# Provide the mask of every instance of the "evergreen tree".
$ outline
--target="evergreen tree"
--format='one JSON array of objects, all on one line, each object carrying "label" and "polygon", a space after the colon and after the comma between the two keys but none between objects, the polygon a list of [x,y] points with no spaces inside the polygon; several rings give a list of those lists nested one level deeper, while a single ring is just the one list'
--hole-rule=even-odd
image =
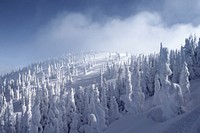
[{"label": "evergreen tree", "polygon": [[18,113],[16,115],[16,122],[15,126],[16,130],[16,133],[20,133],[21,132],[20,129],[21,131],[20,126],[21,122],[20,124],[21,120],[21,115],[22,114]]},{"label": "evergreen tree", "polygon": [[42,132],[47,133],[55,133],[53,132],[59,133],[60,129],[59,131],[59,120],[58,122],[59,118],[58,120],[59,115],[59,111],[57,107],[58,97],[59,96],[54,95],[51,100],[50,108],[49,109],[47,119],[48,121],[45,127],[44,126],[44,131]]},{"label": "evergreen tree", "polygon": [[[67,122],[69,125],[69,131],[71,132],[75,132],[79,129],[75,129],[79,123],[78,116],[75,111],[77,110],[75,102],[75,98],[74,95],[75,97],[75,92],[73,88],[71,88],[68,93],[68,101],[66,110],[67,116]],[[74,119],[76,120],[73,120]]]},{"label": "evergreen tree", "polygon": [[190,38],[185,39],[185,44],[184,48],[185,60],[187,64],[189,67],[190,78],[193,79],[196,77],[196,74],[195,74],[193,66],[195,65],[193,65],[194,63],[194,53],[195,55],[194,50],[195,52],[194,48],[195,50],[195,44],[192,36],[188,37]]},{"label": "evergreen tree", "polygon": [[97,119],[95,115],[96,114],[89,114],[88,117],[88,125],[89,125],[87,129],[86,127],[86,132],[89,133],[99,133],[97,127],[98,126]]},{"label": "evergreen tree", "polygon": [[145,95],[148,96],[149,95],[148,84],[148,80],[147,82],[148,78],[149,77],[147,77],[149,73],[149,69],[148,71],[149,67],[147,62],[147,58],[145,57],[142,63],[142,67],[141,80],[141,88]]},{"label": "evergreen tree", "polygon": [[111,104],[109,111],[109,122],[111,123],[118,119],[119,119],[120,115],[118,105],[115,97],[113,96],[111,99],[111,101],[110,106]]},{"label": "evergreen tree", "polygon": [[40,122],[42,126],[43,130],[44,130],[44,129],[47,124],[48,118],[49,104],[48,92],[47,87],[45,82],[42,86],[41,94],[38,94],[39,97],[41,95],[40,112],[41,110],[41,121]]},{"label": "evergreen tree", "polygon": [[163,114],[163,118],[167,119],[171,118],[174,114],[170,106],[171,106],[170,100],[170,96],[169,92],[171,85],[170,80],[169,82],[169,77],[172,73],[170,68],[169,65],[169,53],[167,48],[161,48],[160,55],[160,67],[161,65],[160,74],[161,91],[161,93],[162,101],[160,102],[162,102],[161,107]]},{"label": "evergreen tree", "polygon": [[180,77],[179,83],[182,90],[183,96],[186,101],[189,100],[190,92],[190,86],[189,77],[189,73],[186,62],[184,62],[183,65],[181,72]]},{"label": "evergreen tree", "polygon": [[105,111],[103,109],[102,105],[100,103],[99,94],[98,89],[94,86],[96,85],[92,85],[92,88],[90,96],[90,109],[91,113],[95,115],[97,120],[97,130],[99,133],[103,131],[107,127],[106,122],[105,115]]},{"label": "evergreen tree", "polygon": [[179,85],[175,83],[173,83],[171,87],[171,91],[170,100],[171,104],[170,105],[172,111],[173,111],[172,115],[173,113],[173,116],[175,116],[183,113],[183,101],[184,103],[183,98],[182,91],[180,85]]},{"label": "evergreen tree", "polygon": [[137,61],[136,61],[134,66],[133,73],[133,86],[132,103],[131,105],[133,109],[133,113],[137,114],[138,113],[142,111],[143,111],[143,107],[145,99],[145,96],[141,89],[141,85],[140,83],[141,79],[141,75],[139,69],[140,68],[139,64],[139,60]]},{"label": "evergreen tree", "polygon": [[100,97],[99,95],[100,99],[100,102],[102,107],[103,107],[105,114],[106,124],[110,123],[108,121],[108,109],[109,111],[108,107],[107,92],[108,94],[107,89],[107,85],[105,79],[103,78],[103,74],[101,69],[100,72],[100,80],[99,93]]},{"label": "evergreen tree", "polygon": [[37,94],[35,100],[34,106],[32,108],[32,122],[31,129],[31,133],[42,133],[42,125],[40,124],[41,116],[40,112],[41,114],[40,109],[40,98],[39,91],[38,89]]},{"label": "evergreen tree", "polygon": [[115,89],[116,95],[116,100],[119,106],[119,111],[122,112],[123,112],[125,107],[124,103],[125,104],[122,97],[126,94],[126,88],[125,81],[123,77],[123,70],[121,65],[118,71],[118,77],[116,81],[116,85]]},{"label": "evergreen tree", "polygon": [[20,129],[21,133],[25,133],[26,129],[26,124],[25,124],[27,119],[26,118],[26,114],[27,108],[25,102],[25,98],[26,97],[22,96],[22,109],[21,120],[20,124],[21,122],[21,128]]},{"label": "evergreen tree", "polygon": [[13,105],[12,101],[13,100],[9,101],[7,108],[5,112],[5,123],[6,121],[5,126],[5,131],[11,133],[15,133],[16,132],[15,128],[16,120],[13,113]]},{"label": "evergreen tree", "polygon": [[24,116],[25,118],[25,124],[24,122],[25,126],[25,132],[30,133],[31,131],[32,116],[31,105],[31,95],[28,96],[28,101],[26,105],[27,108]]},{"label": "evergreen tree", "polygon": [[5,126],[7,121],[5,121],[4,116],[7,108],[7,104],[6,99],[3,95],[2,104],[2,105],[0,109],[0,132],[2,133],[6,133]]},{"label": "evergreen tree", "polygon": [[125,82],[126,80],[126,94],[121,97],[121,98],[124,102],[125,104],[125,108],[127,112],[132,113],[133,111],[131,104],[132,104],[132,93],[133,93],[131,81],[131,74],[129,69],[126,65]]},{"label": "evergreen tree", "polygon": [[160,86],[160,82],[158,74],[155,76],[155,85],[154,90],[155,90],[153,98],[153,105],[159,105],[161,102],[161,98],[163,97],[160,97],[161,93]]}]

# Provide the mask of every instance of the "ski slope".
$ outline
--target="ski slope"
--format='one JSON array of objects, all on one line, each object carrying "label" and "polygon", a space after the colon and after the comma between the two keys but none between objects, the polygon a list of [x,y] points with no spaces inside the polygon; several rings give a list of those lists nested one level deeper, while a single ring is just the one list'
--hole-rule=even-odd
[{"label": "ski slope", "polygon": [[196,79],[198,80],[191,81],[191,95],[192,99],[189,105],[188,106],[188,112],[187,112],[172,119],[162,122],[157,122],[153,120],[148,116],[152,113],[150,112],[157,110],[156,115],[158,118],[160,114],[161,116],[161,110],[157,108],[154,108],[143,113],[135,116],[133,115],[127,115],[122,117],[118,120],[113,123],[106,129],[104,133],[200,133],[200,79]]}]

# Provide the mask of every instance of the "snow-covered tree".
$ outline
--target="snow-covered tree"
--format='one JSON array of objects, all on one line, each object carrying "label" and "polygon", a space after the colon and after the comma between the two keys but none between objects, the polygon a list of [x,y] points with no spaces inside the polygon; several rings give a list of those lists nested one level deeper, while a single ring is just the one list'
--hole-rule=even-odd
[{"label": "snow-covered tree", "polygon": [[16,115],[16,124],[15,125],[16,133],[20,133],[21,132],[20,129],[21,131],[20,126],[21,122],[20,124],[21,120],[21,115],[22,114],[18,113]]},{"label": "snow-covered tree", "polygon": [[97,121],[97,130],[99,133],[103,131],[107,127],[106,122],[105,116],[105,112],[101,104],[100,103],[99,94],[98,89],[94,86],[96,85],[92,85],[90,97],[90,109],[91,113],[95,114]]},{"label": "snow-covered tree", "polygon": [[13,114],[13,105],[12,101],[13,100],[9,101],[7,108],[5,112],[5,117],[4,115],[5,119],[5,123],[6,121],[5,126],[5,131],[11,133],[15,133],[16,132],[15,128],[16,120]]},{"label": "snow-covered tree", "polygon": [[58,96],[54,95],[51,100],[50,108],[49,109],[47,119],[48,117],[47,122],[47,123],[45,127],[44,126],[44,131],[42,132],[47,133],[55,133],[53,132],[59,133],[60,129],[59,131],[59,120],[58,122],[59,118],[58,120],[59,115],[59,111],[57,106],[58,104],[57,105],[58,100]]},{"label": "snow-covered tree", "polygon": [[78,128],[79,123],[80,119],[79,121],[79,116],[75,113],[74,112],[72,119],[72,123],[70,125],[70,133],[79,133]]},{"label": "snow-covered tree", "polygon": [[171,84],[169,80],[169,76],[173,73],[172,72],[169,66],[170,65],[169,62],[169,53],[167,48],[161,48],[160,53],[160,74],[159,72],[161,87],[161,95],[162,99],[161,103],[162,101],[161,108],[163,113],[163,117],[166,119],[168,119],[172,117],[173,117],[174,114],[170,106],[171,106],[170,100],[170,96],[169,92],[170,90]]},{"label": "snow-covered tree", "polygon": [[155,106],[160,104],[161,102],[161,96],[160,98],[161,93],[160,86],[160,82],[158,74],[156,74],[155,79],[155,85],[154,90],[155,90],[153,98],[153,105],[155,105]]},{"label": "snow-covered tree", "polygon": [[87,67],[85,65],[84,69],[84,73],[86,76],[87,72]]},{"label": "snow-covered tree", "polygon": [[86,128],[86,132],[89,133],[99,133],[97,128],[98,124],[97,119],[95,115],[96,114],[91,113],[93,114],[89,114],[88,117],[88,125],[90,125]]},{"label": "snow-covered tree", "polygon": [[125,108],[127,112],[132,113],[133,111],[131,104],[132,106],[132,93],[133,93],[131,81],[131,74],[129,68],[130,67],[126,67],[125,79],[126,83],[126,94],[122,96],[121,95],[121,99],[124,101],[125,105]]},{"label": "snow-covered tree", "polygon": [[149,94],[148,85],[147,87],[148,82],[147,79],[148,81],[149,67],[147,61],[147,60],[146,56],[142,63],[142,67],[141,80],[141,88],[145,95],[148,96]]},{"label": "snow-covered tree", "polygon": [[133,113],[135,113],[136,114],[141,112],[142,110],[143,112],[143,107],[145,99],[145,96],[141,89],[141,85],[140,83],[141,79],[141,75],[139,70],[140,66],[139,65],[139,61],[140,60],[136,61],[134,67],[132,75],[133,75],[133,86],[132,99],[132,103],[131,105],[133,109]]},{"label": "snow-covered tree", "polygon": [[62,95],[61,93],[59,107],[60,113],[58,117],[59,121],[59,128],[61,133],[63,132],[67,132],[69,131],[68,118],[67,109],[66,111],[67,105],[67,100],[68,102],[67,98],[68,92],[65,90],[63,90]]},{"label": "snow-covered tree", "polygon": [[[27,109],[25,102],[25,98],[23,95],[22,100],[22,104],[21,102],[22,106],[21,104],[22,108],[22,110],[21,114],[22,112],[21,117],[21,123],[20,121],[21,125],[20,129],[21,133],[25,133],[26,129],[26,124],[25,124],[27,119],[26,118],[26,114],[25,116]],[[22,123],[23,123],[23,124],[22,125]]]},{"label": "snow-covered tree", "polygon": [[110,123],[108,121],[108,101],[107,96],[108,98],[107,93],[108,93],[107,90],[107,85],[105,79],[103,77],[103,73],[101,68],[100,73],[100,80],[99,93],[100,97],[99,95],[100,101],[100,102],[105,112],[105,113],[106,124]]},{"label": "snow-covered tree", "polygon": [[32,108],[31,101],[31,95],[29,95],[28,100],[26,107],[27,107],[24,117],[25,117],[25,124],[24,122],[25,126],[25,132],[31,132],[31,127],[32,119],[32,115],[31,106]]},{"label": "snow-covered tree", "polygon": [[85,113],[84,112],[84,108],[85,96],[84,98],[85,94],[85,91],[84,93],[85,89],[81,86],[76,90],[75,97],[76,110],[81,114]]},{"label": "snow-covered tree", "polygon": [[38,96],[41,95],[41,101],[39,105],[40,106],[41,116],[41,121],[40,122],[43,128],[44,129],[47,124],[48,118],[49,104],[48,92],[46,83],[45,82],[42,86],[41,94],[38,94]]},{"label": "snow-covered tree", "polygon": [[110,103],[111,101],[110,105],[109,114],[109,122],[111,123],[118,119],[119,119],[120,115],[118,105],[115,97],[114,96],[112,97]]},{"label": "snow-covered tree", "polygon": [[190,86],[189,77],[189,73],[186,62],[184,62],[183,65],[181,72],[180,77],[179,83],[183,94],[183,96],[186,101],[189,100],[190,92]]},{"label": "snow-covered tree", "polygon": [[121,98],[125,96],[122,96],[126,94],[126,90],[125,79],[123,77],[123,70],[121,65],[118,71],[118,77],[116,81],[115,93],[116,95],[116,100],[119,106],[119,111],[122,112],[126,109],[123,108],[125,108],[124,101],[122,99],[124,98]]},{"label": "snow-covered tree", "polygon": [[20,99],[19,86],[18,86],[15,91],[15,99],[18,100]]},{"label": "snow-covered tree", "polygon": [[[200,74],[200,40],[197,45],[195,39],[191,37],[185,41],[185,46],[178,50],[171,50],[170,55],[167,48],[160,47],[160,54],[133,56],[129,58],[128,54],[110,53],[110,58],[107,57],[103,58],[104,53],[100,53],[100,57],[95,57],[96,52],[88,52],[68,54],[57,58],[29,65],[29,66],[4,75],[0,75],[0,133],[14,132],[21,133],[31,132],[34,133],[51,133],[55,132],[60,133],[101,133],[113,122],[126,113],[138,114],[152,106],[147,103],[152,100],[153,105],[161,108],[164,119],[169,119],[183,113],[186,105],[190,99],[190,84],[189,80],[199,78]],[[96,73],[101,65],[100,75]],[[92,85],[92,80],[98,81]]]},{"label": "snow-covered tree", "polygon": [[1,103],[2,102],[0,109],[0,132],[5,133],[6,133],[5,127],[6,123],[5,118],[4,120],[4,115],[6,111],[7,107],[7,104],[6,99],[3,95],[2,99]]},{"label": "snow-covered tree", "polygon": [[189,68],[190,78],[193,79],[197,76],[196,75],[193,67],[194,65],[194,59],[193,61],[194,56],[195,52],[194,54],[195,48],[195,43],[193,37],[194,36],[190,36],[190,37],[185,39],[185,44],[184,48],[185,60],[188,66],[190,66]]},{"label": "snow-covered tree", "polygon": [[182,91],[180,85],[179,85],[175,83],[173,83],[171,87],[171,91],[170,94],[171,92],[170,98],[171,106],[170,106],[173,112],[171,113],[175,115],[174,116],[178,115],[183,113],[183,101],[184,103],[183,98]]},{"label": "snow-covered tree", "polygon": [[[68,98],[67,96],[68,101],[66,110],[67,116],[67,122],[69,125],[69,129],[70,129],[69,131],[73,133],[73,132],[76,133],[78,130],[79,118],[75,111],[77,110],[75,102],[75,92],[73,88],[71,88],[68,93]],[[75,129],[76,128],[78,129]]]},{"label": "snow-covered tree", "polygon": [[175,83],[173,83],[169,80],[169,76],[172,74],[171,70],[169,66],[169,56],[168,49],[166,48],[162,48],[160,52],[160,61],[161,65],[160,74],[161,92],[161,107],[163,114],[163,118],[165,119],[169,119],[181,113],[182,112],[182,108],[183,100],[182,91],[179,85]]},{"label": "snow-covered tree", "polygon": [[30,129],[31,133],[42,133],[42,125],[40,124],[41,116],[40,112],[41,114],[40,109],[40,100],[39,89],[38,91],[35,99],[34,106],[32,108],[32,120],[31,131]]}]

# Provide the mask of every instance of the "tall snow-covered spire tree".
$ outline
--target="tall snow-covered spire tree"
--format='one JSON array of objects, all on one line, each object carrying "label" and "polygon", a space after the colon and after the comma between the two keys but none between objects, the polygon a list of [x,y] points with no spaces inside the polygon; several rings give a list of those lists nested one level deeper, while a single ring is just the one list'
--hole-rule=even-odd
[{"label": "tall snow-covered spire tree", "polygon": [[100,102],[103,107],[103,108],[105,112],[106,125],[107,123],[108,125],[108,105],[107,92],[108,94],[107,90],[107,86],[106,81],[103,77],[103,72],[101,68],[100,73],[100,79],[99,94]]},{"label": "tall snow-covered spire tree", "polygon": [[118,105],[115,97],[114,96],[112,97],[110,103],[111,101],[110,105],[109,116],[109,123],[111,123],[118,119],[119,119],[120,115]]},{"label": "tall snow-covered spire tree", "polygon": [[7,108],[5,112],[5,123],[6,121],[5,126],[5,131],[11,133],[15,133],[16,132],[15,127],[16,119],[13,114],[14,114],[13,110],[13,106],[12,99],[11,99],[8,104]]},{"label": "tall snow-covered spire tree", "polygon": [[31,130],[32,116],[31,106],[32,107],[31,103],[32,105],[31,100],[31,95],[29,95],[28,101],[26,107],[27,105],[27,109],[25,114],[26,118],[26,132],[30,132]]},{"label": "tall snow-covered spire tree", "polygon": [[161,89],[161,98],[162,96],[161,103],[161,107],[163,114],[163,118],[166,119],[164,120],[169,119],[181,113],[182,113],[183,98],[181,89],[179,85],[170,81],[169,78],[169,77],[172,73],[170,68],[169,65],[170,65],[169,60],[169,53],[167,48],[162,48],[160,52],[160,56],[161,62],[160,67],[161,65],[160,73]]},{"label": "tall snow-covered spire tree", "polygon": [[131,79],[131,74],[128,66],[126,66],[125,76],[125,80],[126,84],[125,82],[126,88],[126,94],[121,97],[121,98],[124,102],[125,104],[125,108],[127,112],[132,113],[133,112],[131,104],[132,104],[132,92],[133,94]]},{"label": "tall snow-covered spire tree", "polygon": [[132,103],[133,113],[137,114],[138,113],[142,111],[143,109],[144,102],[145,100],[145,96],[143,92],[142,93],[141,84],[141,74],[139,69],[140,69],[139,63],[140,59],[140,57],[137,58],[139,59],[135,62],[132,77],[133,75],[132,79],[133,77],[133,86],[132,99]]},{"label": "tall snow-covered spire tree", "polygon": [[148,96],[149,94],[149,92],[147,88],[148,86],[147,87],[148,81],[147,82],[148,76],[148,74],[149,70],[148,72],[149,67],[147,62],[147,58],[145,56],[142,62],[142,66],[141,81],[141,88],[145,95]]},{"label": "tall snow-covered spire tree", "polygon": [[42,133],[42,125],[40,123],[41,118],[40,109],[40,98],[39,91],[38,89],[36,96],[34,104],[32,108],[32,122],[31,129],[31,133]]},{"label": "tall snow-covered spire tree", "polygon": [[7,104],[5,96],[2,94],[0,94],[1,98],[0,114],[0,132],[2,133],[6,133],[4,126],[5,126],[6,121],[4,119],[4,115],[7,108]]},{"label": "tall snow-covered spire tree", "polygon": [[51,103],[50,106],[48,113],[46,126],[44,128],[43,132],[46,133],[55,133],[53,132],[59,133],[59,120],[58,122],[59,118],[58,120],[59,115],[59,111],[57,106],[58,104],[58,97],[59,96],[56,95],[52,96],[52,98],[50,102]]},{"label": "tall snow-covered spire tree", "polygon": [[170,80],[169,82],[169,77],[172,73],[172,72],[169,66],[170,65],[169,62],[169,53],[167,48],[161,48],[160,51],[160,74],[159,72],[161,86],[161,90],[162,104],[161,108],[163,113],[163,117],[166,119],[168,119],[172,117],[173,115],[173,111],[171,109],[169,100],[170,98],[169,92],[171,85]]},{"label": "tall snow-covered spire tree", "polygon": [[190,79],[194,79],[196,76],[193,66],[194,66],[194,53],[195,55],[194,51],[195,47],[195,43],[193,37],[194,36],[190,36],[190,37],[185,39],[185,45],[183,51],[184,49],[185,59],[185,60],[189,68],[190,75]]},{"label": "tall snow-covered spire tree", "polygon": [[155,79],[154,83],[155,81],[154,91],[153,101],[153,105],[155,105],[155,106],[160,104],[161,103],[160,90],[161,92],[160,87],[160,83],[158,74],[156,74]]},{"label": "tall snow-covered spire tree", "polygon": [[184,61],[183,66],[181,71],[179,83],[182,90],[183,96],[186,101],[189,100],[190,92],[190,87],[189,76],[189,72],[187,67],[187,63],[185,62]]},{"label": "tall snow-covered spire tree", "polygon": [[97,120],[97,130],[99,133],[103,131],[107,127],[106,122],[105,115],[105,111],[103,109],[102,105],[100,104],[99,93],[97,87],[94,86],[96,85],[92,85],[90,97],[90,113],[95,115]]},{"label": "tall snow-covered spire tree", "polygon": [[48,98],[48,92],[47,87],[45,82],[42,86],[42,90],[40,91],[41,90],[37,90],[39,91],[37,95],[39,96],[41,95],[40,109],[41,113],[41,120],[40,122],[43,128],[45,128],[46,124],[47,126],[48,117],[49,105],[49,103],[50,105],[49,100],[52,100]]},{"label": "tall snow-covered spire tree", "polygon": [[118,77],[116,81],[115,94],[116,92],[116,100],[119,106],[119,109],[120,113],[123,112],[125,107],[124,106],[124,102],[122,97],[126,94],[126,90],[125,79],[123,77],[123,69],[121,65],[120,66],[118,72]]}]

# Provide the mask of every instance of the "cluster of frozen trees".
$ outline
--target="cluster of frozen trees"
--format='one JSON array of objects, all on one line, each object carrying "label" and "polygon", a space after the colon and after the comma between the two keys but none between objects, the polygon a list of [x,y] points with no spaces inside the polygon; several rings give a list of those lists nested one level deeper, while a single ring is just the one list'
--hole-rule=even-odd
[{"label": "cluster of frozen trees", "polygon": [[[160,46],[160,53],[146,56],[142,55],[138,56],[133,56],[127,61],[122,61],[119,54],[100,69],[99,77],[99,81],[92,83],[88,86],[81,86],[74,88],[70,86],[73,82],[73,78],[82,74],[87,74],[87,70],[96,65],[95,58],[95,53],[79,54],[81,55],[70,54],[63,57],[35,64],[30,66],[0,77],[0,132],[3,133],[26,133],[30,132],[35,133],[96,133],[101,133],[110,124],[125,114],[138,114],[145,110],[146,100],[152,97],[152,107],[160,107],[165,120],[169,119],[184,112],[184,108],[190,99],[190,85],[189,80],[200,77],[200,40],[197,44],[195,38],[191,37],[186,39],[185,46],[178,50],[169,52],[167,48]],[[76,62],[77,57],[83,59]],[[110,53],[109,58],[113,58]]]}]

